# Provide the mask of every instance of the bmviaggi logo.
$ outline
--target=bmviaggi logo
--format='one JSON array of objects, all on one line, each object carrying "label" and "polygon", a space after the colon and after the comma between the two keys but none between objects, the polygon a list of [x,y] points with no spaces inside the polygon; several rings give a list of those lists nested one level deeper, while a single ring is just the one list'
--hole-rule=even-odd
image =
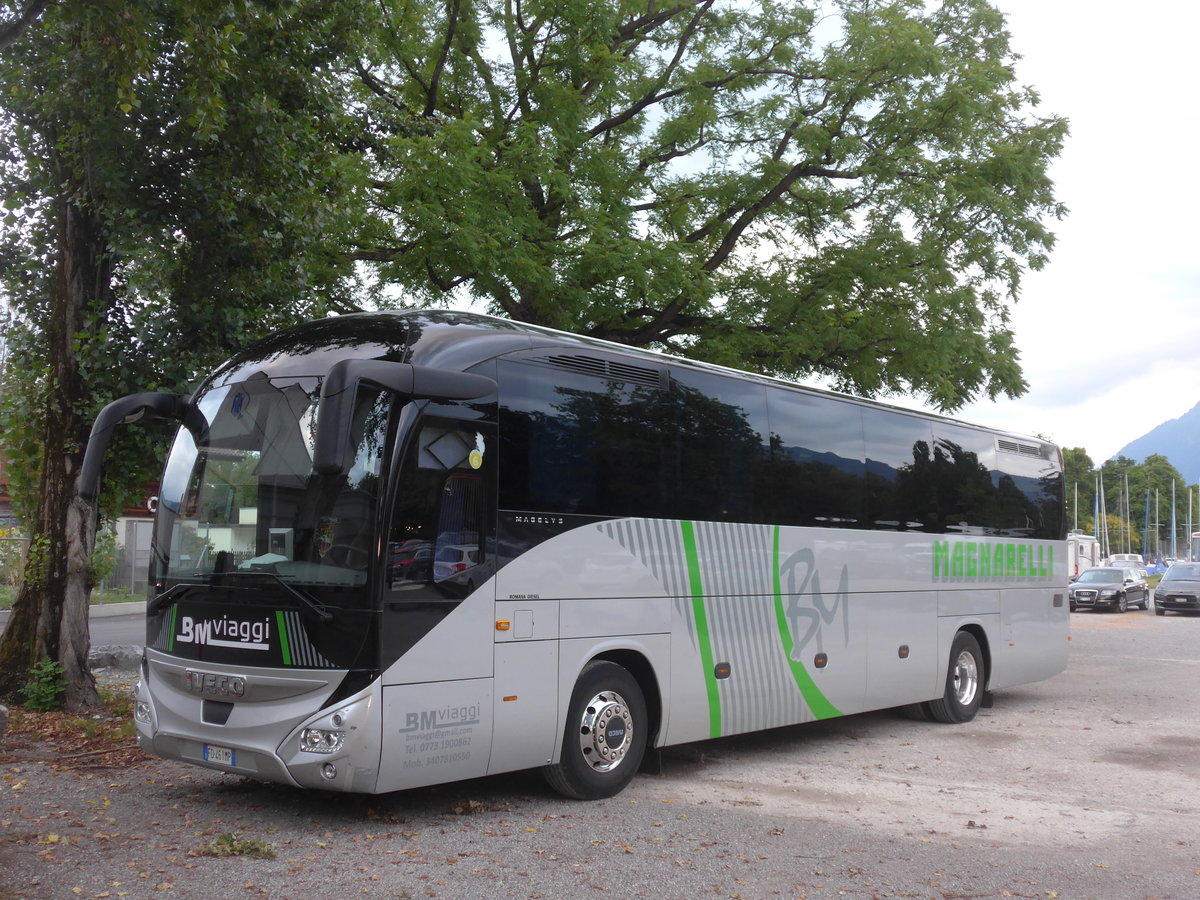
[{"label": "bmviaggi logo", "polygon": [[194,618],[186,615],[181,617],[176,638],[177,642],[247,650],[269,650],[271,633],[270,618],[248,620],[223,616],[219,618]]}]

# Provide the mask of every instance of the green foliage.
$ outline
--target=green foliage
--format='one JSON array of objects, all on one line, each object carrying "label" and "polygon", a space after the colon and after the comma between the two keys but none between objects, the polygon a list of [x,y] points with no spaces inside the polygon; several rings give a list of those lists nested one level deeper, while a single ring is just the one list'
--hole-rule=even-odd
[{"label": "green foliage", "polygon": [[[1151,553],[1170,552],[1172,494],[1175,498],[1176,520],[1176,548],[1182,554],[1187,548],[1188,487],[1178,469],[1161,455],[1151,455],[1140,463],[1124,456],[1103,462],[1098,471],[1083,448],[1063,448],[1068,507],[1068,521],[1073,528],[1077,518],[1080,530],[1095,534],[1096,476],[1100,475],[1102,480],[1109,536],[1114,547],[1130,545],[1130,552]],[[1145,546],[1147,520],[1149,524],[1150,547]],[[1192,485],[1192,497],[1200,495],[1200,486]],[[1195,520],[1195,499],[1193,499],[1193,527],[1200,527]]]},{"label": "green foliage", "polygon": [[260,859],[275,859],[277,854],[273,846],[262,839],[241,836],[234,833],[223,833],[204,843],[192,853],[198,856],[231,857],[242,856]]},{"label": "green foliage", "polygon": [[[186,390],[196,375],[263,333],[346,305],[354,274],[341,252],[359,180],[357,159],[342,148],[349,112],[337,61],[355,56],[362,5],[354,0],[313,0],[285,4],[220,0],[97,0],[50,6],[40,23],[0,56],[0,142],[10,151],[0,158],[0,195],[6,197],[0,234],[0,286],[11,307],[4,324],[9,344],[0,421],[9,450],[14,500],[23,519],[32,523],[44,477],[40,460],[48,408],[64,401],[87,421],[112,397],[153,388]],[[58,218],[64,202],[86,211],[103,243],[91,296],[70,350],[83,390],[50,377],[56,261],[62,253]],[[154,426],[119,430],[105,462],[104,512],[112,516],[155,475],[166,429]]]},{"label": "green foliage", "polygon": [[27,684],[20,690],[27,708],[39,711],[47,711],[61,708],[66,687],[64,676],[64,666],[48,657],[29,670]]},{"label": "green foliage", "polygon": [[45,583],[47,577],[49,564],[48,554],[50,549],[47,537],[42,534],[37,534],[32,537],[26,550],[26,559],[23,574],[23,584],[35,588]]},{"label": "green foliage", "polygon": [[93,588],[98,586],[113,573],[116,567],[118,553],[116,543],[116,535],[114,530],[102,523],[97,532],[95,545],[91,558],[91,569],[89,579],[89,586]]},{"label": "green foliage", "polygon": [[632,1],[582,0],[519,12],[500,0],[464,5],[418,0],[386,8],[361,73],[375,172],[375,216],[355,256],[424,304],[466,295],[502,315],[789,376],[822,376],[839,386],[870,394],[911,387],[950,409],[977,395],[1019,394],[1025,390],[1007,319],[1025,267],[1040,268],[1054,240],[1043,221],[1063,215],[1046,172],[1067,131],[1063,119],[1035,115],[1035,92],[1018,84],[1003,18],[986,0],[956,0],[934,5],[911,2],[685,3],[659,8]]},{"label": "green foliage", "polygon": [[[186,390],[196,376],[264,332],[338,308],[354,281],[350,262],[340,252],[341,235],[350,229],[359,177],[356,156],[344,152],[347,77],[337,62],[357,56],[360,19],[370,0],[91,0],[50,4],[38,24],[0,54],[0,195],[0,296],[5,297],[7,349],[0,425],[14,446],[9,473],[28,529],[47,535],[14,608],[14,623],[57,622],[73,579],[92,577],[76,562],[89,551],[90,528],[68,529],[74,484],[91,420],[106,401],[149,389]],[[165,428],[121,428],[106,458],[101,510],[111,517],[157,473]],[[40,639],[31,623],[0,637],[0,684],[19,684],[27,651],[16,643]],[[94,686],[71,684],[67,701],[87,705]]]}]

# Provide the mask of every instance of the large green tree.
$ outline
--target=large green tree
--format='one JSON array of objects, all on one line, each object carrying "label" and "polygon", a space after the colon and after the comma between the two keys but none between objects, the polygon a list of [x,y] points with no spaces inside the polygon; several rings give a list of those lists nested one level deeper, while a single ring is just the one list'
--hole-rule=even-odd
[{"label": "large green tree", "polygon": [[[0,695],[20,688],[30,666],[46,656],[66,667],[69,706],[83,708],[98,702],[88,665],[87,601],[97,513],[76,498],[75,483],[92,418],[102,403],[121,393],[158,387],[184,389],[195,366],[205,367],[263,331],[338,306],[349,268],[341,247],[356,189],[357,157],[344,155],[345,85],[336,61],[354,56],[364,7],[353,0],[238,2],[210,0],[58,0],[0,55],[0,143],[8,149],[0,164],[6,215],[0,249],[0,279],[14,311],[3,433],[32,545],[23,583],[0,646]],[[112,468],[135,476],[145,455],[116,455]]]},{"label": "large green tree", "polygon": [[354,254],[422,304],[469,296],[499,315],[791,376],[820,376],[861,393],[914,389],[948,410],[977,395],[1020,394],[1025,388],[1008,322],[1024,268],[1041,266],[1053,239],[1044,222],[1063,214],[1046,173],[1067,132],[1063,119],[1035,114],[1036,94],[1018,82],[1004,18],[988,1],[816,0],[685,0],[664,4],[635,0],[412,0],[386,5],[383,41],[359,71],[372,121],[378,217]]}]

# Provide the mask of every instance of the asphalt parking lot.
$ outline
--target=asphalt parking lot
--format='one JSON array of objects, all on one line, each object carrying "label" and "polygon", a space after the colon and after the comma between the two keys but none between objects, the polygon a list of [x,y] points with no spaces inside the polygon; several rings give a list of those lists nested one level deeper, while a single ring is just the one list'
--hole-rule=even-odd
[{"label": "asphalt parking lot", "polygon": [[[1196,898],[1200,888],[1200,618],[1136,613],[1074,613],[1069,671],[1048,681],[1002,692],[971,724],[952,726],[918,722],[895,710],[672,749],[665,754],[662,774],[641,775],[621,796],[592,804],[562,800],[530,772],[378,797],[306,793],[156,760],[123,769],[58,771],[39,764],[7,769],[0,814],[5,834],[28,837],[0,851],[0,897],[97,897],[332,896],[468,898],[598,896],[673,898],[991,898]],[[260,839],[278,850],[274,860],[196,856],[201,841],[225,831]]]}]

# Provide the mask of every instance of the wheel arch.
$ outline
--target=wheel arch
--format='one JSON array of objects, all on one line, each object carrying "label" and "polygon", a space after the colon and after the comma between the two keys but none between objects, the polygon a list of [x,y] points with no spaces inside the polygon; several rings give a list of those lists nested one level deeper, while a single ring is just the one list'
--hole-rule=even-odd
[{"label": "wheel arch", "polygon": [[649,721],[647,736],[647,748],[655,747],[663,724],[663,715],[664,709],[659,679],[654,667],[647,656],[641,651],[630,648],[610,648],[597,653],[588,662],[599,660],[612,662],[627,670],[637,682],[642,692]]}]

